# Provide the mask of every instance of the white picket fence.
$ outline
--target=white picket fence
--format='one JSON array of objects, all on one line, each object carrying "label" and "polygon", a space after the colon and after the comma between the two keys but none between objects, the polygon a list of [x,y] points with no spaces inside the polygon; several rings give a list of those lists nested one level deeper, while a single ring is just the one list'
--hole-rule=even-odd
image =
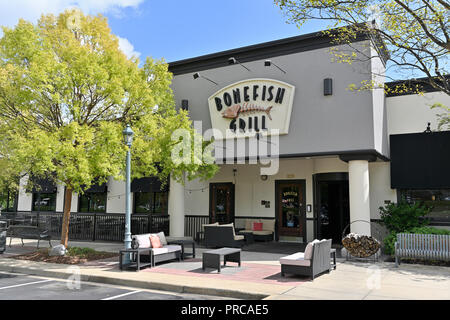
[{"label": "white picket fence", "polygon": [[396,267],[400,264],[402,258],[417,258],[431,260],[450,260],[450,235],[417,234],[399,233],[397,236],[397,241],[395,244],[395,253]]}]

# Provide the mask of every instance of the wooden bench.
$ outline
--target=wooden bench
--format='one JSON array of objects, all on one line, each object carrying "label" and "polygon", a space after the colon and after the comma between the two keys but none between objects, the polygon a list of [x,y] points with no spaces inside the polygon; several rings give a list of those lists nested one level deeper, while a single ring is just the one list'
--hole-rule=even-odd
[{"label": "wooden bench", "polygon": [[48,230],[44,230],[40,228],[32,226],[12,225],[8,227],[7,233],[7,237],[10,237],[9,247],[11,247],[12,238],[20,238],[23,246],[24,246],[23,239],[31,239],[38,240],[37,247],[39,249],[39,244],[41,240],[45,240],[49,242],[50,247],[52,246],[51,241],[51,237],[48,233]]},{"label": "wooden bench", "polygon": [[401,258],[416,258],[434,260],[450,260],[450,235],[417,234],[399,233],[397,236],[397,240],[395,243],[395,258],[396,268],[401,262]]}]

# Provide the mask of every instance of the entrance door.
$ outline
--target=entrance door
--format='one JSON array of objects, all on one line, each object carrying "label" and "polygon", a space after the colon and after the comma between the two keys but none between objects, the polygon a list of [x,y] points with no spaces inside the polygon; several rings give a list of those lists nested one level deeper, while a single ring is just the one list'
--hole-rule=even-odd
[{"label": "entrance door", "polygon": [[342,233],[344,229],[349,223],[350,219],[349,200],[349,194],[348,175],[345,173],[337,174],[320,174],[315,177],[316,208],[317,218],[317,238],[322,239],[332,239],[332,243],[341,244],[342,238]]},{"label": "entrance door", "polygon": [[276,202],[277,228],[277,237],[278,241],[282,237],[286,237],[294,239],[302,236],[304,242],[306,237],[306,211],[305,209],[306,205],[305,180],[288,180],[286,181],[276,181]]},{"label": "entrance door", "polygon": [[230,183],[210,183],[210,222],[213,223],[218,222],[221,224],[225,224],[234,222],[234,184]]}]

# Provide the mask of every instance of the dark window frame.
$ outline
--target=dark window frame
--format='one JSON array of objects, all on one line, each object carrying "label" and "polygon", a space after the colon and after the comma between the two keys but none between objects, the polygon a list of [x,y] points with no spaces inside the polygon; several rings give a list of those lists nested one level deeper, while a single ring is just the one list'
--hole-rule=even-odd
[{"label": "dark window frame", "polygon": [[[17,212],[18,202],[18,195],[19,195],[18,191],[12,191],[9,189],[8,188],[4,194],[5,196],[6,194],[6,207],[4,208],[0,208],[1,211],[4,212]],[[13,197],[13,202],[12,206],[10,205],[11,197],[12,195]]]},{"label": "dark window frame", "polygon": [[[83,194],[78,194],[78,199],[77,212],[82,213],[105,213],[107,212],[108,198],[108,191],[106,188],[105,192],[86,192]],[[88,200],[88,210],[86,211],[81,211],[81,199],[89,195],[97,195],[99,194],[103,194],[105,198],[104,201],[104,210],[100,211],[97,211],[91,210],[92,201],[90,200]]]},{"label": "dark window frame", "polygon": [[[157,192],[133,192],[133,211],[132,209],[133,214],[148,214],[167,215],[168,213],[168,192],[166,191],[161,191]],[[136,207],[138,203],[137,202],[137,197],[135,196],[139,194],[151,194],[151,201],[150,208],[151,208],[149,212],[137,212]],[[160,211],[162,212],[155,212],[155,208],[156,198],[157,194],[165,194],[166,196],[166,206]]]},{"label": "dark window frame", "polygon": [[[57,191],[53,191],[55,192],[33,192],[32,195],[32,211],[35,212],[56,212],[57,200]],[[53,204],[54,209],[52,210],[42,210],[42,206],[40,205],[39,204],[37,208],[36,205],[36,201],[37,201],[41,202],[42,196],[43,194],[50,195],[54,195],[54,206]]]}]

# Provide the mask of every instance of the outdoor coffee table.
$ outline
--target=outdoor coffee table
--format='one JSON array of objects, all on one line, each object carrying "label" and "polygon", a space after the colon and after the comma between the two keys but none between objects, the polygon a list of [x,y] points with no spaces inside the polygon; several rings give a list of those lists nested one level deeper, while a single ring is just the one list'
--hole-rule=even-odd
[{"label": "outdoor coffee table", "polygon": [[[184,261],[185,256],[191,256],[195,259],[195,242],[192,237],[167,237],[167,243],[170,244],[176,244],[181,246],[182,250],[182,258]],[[185,252],[185,245],[191,245],[192,247],[192,252]]]},{"label": "outdoor coffee table", "polygon": [[221,270],[221,261],[223,256],[224,264],[225,267],[227,261],[234,262],[238,263],[239,267],[241,266],[241,249],[235,248],[223,248],[209,251],[203,253],[202,268],[204,271],[206,267],[217,269],[220,274]]}]

